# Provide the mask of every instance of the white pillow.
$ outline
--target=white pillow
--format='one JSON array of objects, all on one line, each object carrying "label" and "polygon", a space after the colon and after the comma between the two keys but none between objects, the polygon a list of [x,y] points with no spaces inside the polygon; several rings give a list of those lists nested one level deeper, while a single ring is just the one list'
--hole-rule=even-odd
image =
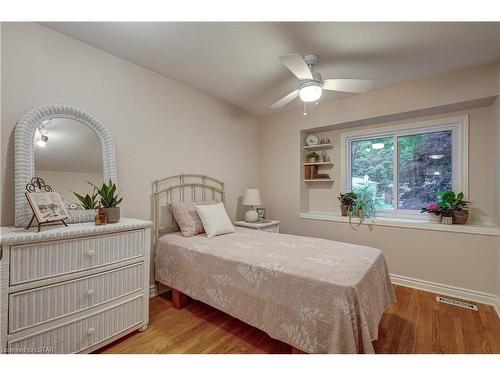
[{"label": "white pillow", "polygon": [[203,224],[206,233],[208,238],[212,238],[219,235],[236,232],[228,216],[223,203],[222,202],[212,205],[196,205],[195,207],[198,214]]}]

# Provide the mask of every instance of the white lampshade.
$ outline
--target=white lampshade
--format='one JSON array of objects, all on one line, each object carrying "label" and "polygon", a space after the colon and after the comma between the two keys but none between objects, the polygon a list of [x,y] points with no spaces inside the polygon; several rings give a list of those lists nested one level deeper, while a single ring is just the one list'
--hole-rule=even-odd
[{"label": "white lampshade", "polygon": [[260,193],[259,189],[246,189],[243,200],[242,204],[250,206],[255,205],[259,205],[261,204],[261,200]]}]

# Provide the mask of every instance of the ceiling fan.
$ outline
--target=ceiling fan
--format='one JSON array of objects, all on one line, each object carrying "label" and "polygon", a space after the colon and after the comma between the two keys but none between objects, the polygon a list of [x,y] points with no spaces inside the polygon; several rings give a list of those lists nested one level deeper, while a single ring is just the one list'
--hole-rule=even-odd
[{"label": "ceiling fan", "polygon": [[303,57],[298,54],[294,53],[292,54],[286,54],[279,56],[284,65],[301,81],[298,88],[285,96],[270,106],[273,109],[283,107],[298,97],[305,103],[312,102],[316,102],[321,96],[323,90],[356,93],[361,93],[369,91],[374,84],[374,80],[337,78],[323,80],[321,74],[313,70],[318,60],[318,56],[314,54],[309,54]]}]

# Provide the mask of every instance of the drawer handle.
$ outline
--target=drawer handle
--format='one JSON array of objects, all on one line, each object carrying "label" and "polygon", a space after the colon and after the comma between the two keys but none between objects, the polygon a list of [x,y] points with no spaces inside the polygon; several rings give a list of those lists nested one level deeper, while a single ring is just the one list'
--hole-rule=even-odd
[{"label": "drawer handle", "polygon": [[90,289],[87,291],[87,295],[90,296],[94,295],[95,291],[92,289]]},{"label": "drawer handle", "polygon": [[89,328],[87,331],[87,335],[88,335],[90,336],[95,334],[95,329],[93,328]]},{"label": "drawer handle", "polygon": [[89,250],[87,253],[88,256],[94,256],[95,252],[95,250]]}]

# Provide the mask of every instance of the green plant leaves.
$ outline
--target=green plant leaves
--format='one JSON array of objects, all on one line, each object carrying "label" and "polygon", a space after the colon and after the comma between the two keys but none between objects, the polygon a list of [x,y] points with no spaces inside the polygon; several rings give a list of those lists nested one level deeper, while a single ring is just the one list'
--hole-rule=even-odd
[{"label": "green plant leaves", "polygon": [[313,151],[313,152],[308,153],[306,157],[309,158],[319,159],[320,157],[321,156],[317,153]]},{"label": "green plant leaves", "polygon": [[[91,197],[88,194],[84,197],[76,193],[74,193],[84,206],[84,208],[86,203],[91,203],[89,204],[95,206],[91,208],[97,208],[100,206],[106,208],[112,207],[116,207],[122,202],[123,198],[118,196],[120,195],[116,192],[117,188],[115,184],[110,179],[108,184],[104,183],[102,185],[100,188],[92,183],[88,182],[94,189],[94,193]],[[99,199],[96,198],[99,196]]]},{"label": "green plant leaves", "polygon": [[[375,202],[375,198],[372,190],[369,185],[363,187],[356,191],[356,196],[353,201],[353,205],[350,207],[348,212],[349,220],[353,229],[357,229],[366,219],[371,219],[375,218],[376,210]],[[354,228],[351,221],[353,216],[359,218],[359,222]]]},{"label": "green plant leaves", "polygon": [[97,189],[97,192],[100,197],[100,202],[102,207],[116,207],[120,204],[123,199],[116,191],[117,189],[116,185],[110,179],[108,184],[104,183],[100,188],[88,182]]},{"label": "green plant leaves", "polygon": [[93,193],[91,196],[87,194],[83,196],[75,192],[73,192],[73,193],[81,203],[83,208],[86,209],[94,209],[98,208],[99,204],[99,202],[97,199],[97,195],[95,187]]},{"label": "green plant leaves", "polygon": [[443,213],[443,216],[450,216],[453,211],[459,211],[467,209],[470,202],[465,200],[464,201],[464,196],[463,192],[456,194],[452,191],[448,191],[444,192],[438,192],[438,204]]}]

